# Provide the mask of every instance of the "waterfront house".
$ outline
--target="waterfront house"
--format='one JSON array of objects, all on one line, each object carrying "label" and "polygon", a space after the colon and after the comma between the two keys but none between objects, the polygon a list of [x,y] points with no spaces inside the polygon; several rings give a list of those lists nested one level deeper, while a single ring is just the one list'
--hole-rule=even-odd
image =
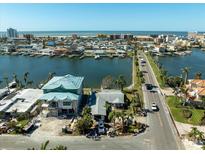
[{"label": "waterfront house", "polygon": [[60,55],[65,54],[69,51],[68,50],[67,48],[59,48],[59,47],[53,50],[55,51],[53,53],[56,55]]},{"label": "waterfront house", "polygon": [[[0,101],[0,112],[4,113],[4,115],[9,116],[11,116],[15,114],[23,114],[27,113],[31,114],[35,112],[37,100],[42,96],[43,92],[42,90],[38,89],[26,89],[19,91],[16,93],[14,93]],[[13,97],[10,96],[14,95]]]},{"label": "waterfront house", "polygon": [[205,98],[205,80],[197,79],[192,79],[194,80],[189,80],[189,84],[187,86],[189,91],[187,92],[189,92],[189,96],[193,99],[199,101],[197,100],[201,100],[204,96]]},{"label": "waterfront house", "polygon": [[105,116],[109,116],[107,115],[106,114],[106,103],[107,103],[111,104],[113,108],[116,108],[123,107],[124,103],[124,95],[120,90],[116,90],[110,89],[111,90],[106,89],[106,90],[104,89],[100,92],[96,93],[92,93],[89,102],[90,107],[91,105],[91,112],[93,116],[97,119],[100,119],[104,120]]},{"label": "waterfront house", "polygon": [[39,54],[46,55],[48,56],[54,54],[54,50],[50,48],[44,48],[46,49],[42,49],[38,51]]},{"label": "waterfront house", "polygon": [[43,107],[47,105],[44,104],[47,104],[48,109],[49,113],[47,114],[50,116],[71,115],[75,115],[78,113],[81,100],[82,96],[83,84],[84,77],[82,77],[74,76],[69,74],[68,75],[62,76],[55,76],[42,87],[44,93],[42,97],[40,98],[44,103]]}]

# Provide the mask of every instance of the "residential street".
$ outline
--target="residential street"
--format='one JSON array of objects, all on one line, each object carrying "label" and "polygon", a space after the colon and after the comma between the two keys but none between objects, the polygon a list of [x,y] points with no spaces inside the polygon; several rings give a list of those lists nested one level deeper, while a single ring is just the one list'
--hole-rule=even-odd
[{"label": "residential street", "polygon": [[68,149],[77,150],[136,150],[151,149],[150,145],[155,144],[151,142],[149,138],[148,139],[146,134],[141,135],[135,137],[131,136],[120,137],[110,138],[107,137],[103,138],[99,141],[94,141],[83,136],[78,137],[74,136],[58,136],[42,137],[35,138],[37,137],[18,136],[14,136],[8,135],[0,136],[0,149],[26,149],[34,147],[35,148],[39,148],[41,143],[46,141],[48,138],[50,142],[48,148],[54,147],[59,144],[66,146],[67,146]]},{"label": "residential street", "polygon": [[140,53],[140,55],[146,62],[147,63],[143,66],[142,67],[140,62],[140,68],[142,71],[146,71],[146,73],[144,73],[145,83],[148,83],[157,86],[157,92],[153,93],[148,90],[147,91],[145,86],[143,86],[143,91],[145,103],[145,108],[151,110],[152,103],[156,103],[159,108],[159,111],[148,114],[147,118],[147,122],[150,127],[149,126],[148,134],[147,134],[154,144],[151,147],[151,149],[184,149],[184,147],[181,142],[178,136],[175,128],[172,122],[170,117],[169,112],[166,106],[164,97],[161,92],[159,86],[149,63],[144,54],[145,53]]}]

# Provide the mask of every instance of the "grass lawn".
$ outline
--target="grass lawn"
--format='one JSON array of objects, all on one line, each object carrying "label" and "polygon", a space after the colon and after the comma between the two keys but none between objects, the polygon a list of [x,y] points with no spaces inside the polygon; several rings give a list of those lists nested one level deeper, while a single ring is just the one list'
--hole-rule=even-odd
[{"label": "grass lawn", "polygon": [[189,124],[198,125],[200,124],[200,121],[203,116],[203,115],[205,111],[205,110],[195,109],[189,109],[192,113],[192,117],[189,119],[188,119],[183,116],[183,111],[182,113],[183,109],[176,106],[181,104],[180,103],[179,99],[175,96],[170,96],[166,98],[166,100],[167,104],[168,104],[173,116],[176,121]]},{"label": "grass lawn", "polygon": [[157,65],[154,61],[152,57],[148,54],[146,54],[147,57],[151,66],[156,77],[158,82],[159,82],[160,87],[163,88],[164,86],[164,82],[162,81],[160,77],[161,73],[160,70]]}]

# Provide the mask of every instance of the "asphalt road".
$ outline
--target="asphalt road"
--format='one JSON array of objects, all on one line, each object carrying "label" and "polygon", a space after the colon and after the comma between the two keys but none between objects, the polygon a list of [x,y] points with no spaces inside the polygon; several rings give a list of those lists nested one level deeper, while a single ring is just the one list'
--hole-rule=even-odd
[{"label": "asphalt road", "polygon": [[26,149],[31,148],[39,149],[42,142],[43,144],[48,138],[50,142],[47,149],[53,148],[54,147],[59,144],[63,145],[67,147],[67,149],[76,150],[138,150],[151,149],[151,144],[153,144],[150,140],[146,134],[142,134],[138,136],[130,136],[120,137],[110,138],[106,137],[102,138],[100,141],[94,141],[83,136],[81,137],[65,136],[59,137],[39,138],[35,138],[31,137],[21,136],[8,135],[0,136],[0,149],[11,150],[22,150]]},{"label": "asphalt road", "polygon": [[[171,150],[184,149],[184,147],[182,143],[177,134],[176,130],[169,114],[169,112],[165,103],[165,99],[163,95],[160,90],[159,85],[154,74],[152,69],[144,53],[140,52],[138,55],[146,61],[146,64],[143,66],[140,64],[140,69],[145,72],[144,74],[145,82],[153,85],[157,87],[156,90],[157,92],[154,93],[147,90],[145,86],[142,87],[143,91],[144,98],[145,104],[145,108],[151,110],[151,106],[153,102],[156,103],[159,108],[159,112],[153,112],[148,114],[147,118],[147,122],[149,126],[148,135],[152,143],[154,143],[155,144],[151,145],[151,149],[159,149],[161,150],[166,149]],[[140,62],[140,58],[139,57],[139,62]]]}]

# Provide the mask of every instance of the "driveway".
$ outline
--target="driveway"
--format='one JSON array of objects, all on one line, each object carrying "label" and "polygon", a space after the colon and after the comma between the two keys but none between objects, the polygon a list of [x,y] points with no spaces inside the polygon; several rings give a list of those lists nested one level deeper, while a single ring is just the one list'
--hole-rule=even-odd
[{"label": "driveway", "polygon": [[69,124],[70,120],[66,119],[59,119],[54,117],[50,117],[46,118],[41,117],[41,126],[34,131],[31,135],[34,139],[35,138],[51,136],[60,136],[62,132],[62,127]]}]

